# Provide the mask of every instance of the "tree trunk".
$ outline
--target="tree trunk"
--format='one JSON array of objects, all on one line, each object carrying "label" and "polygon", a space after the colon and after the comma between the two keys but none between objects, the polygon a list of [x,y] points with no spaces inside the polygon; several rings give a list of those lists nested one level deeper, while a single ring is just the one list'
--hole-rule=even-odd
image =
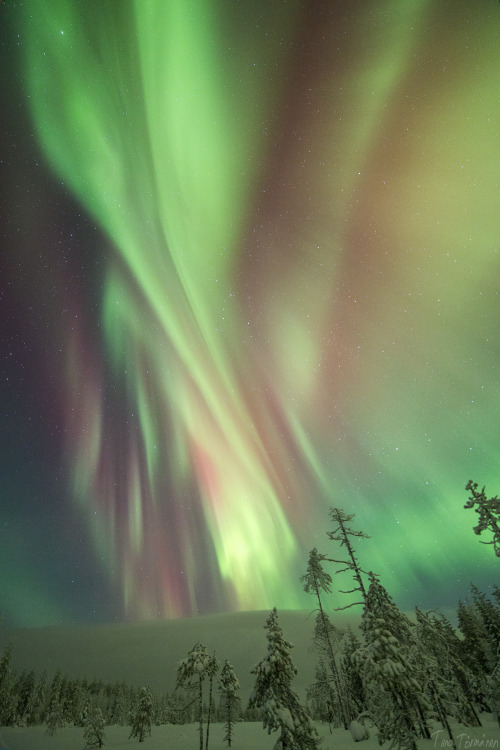
[{"label": "tree trunk", "polygon": [[227,737],[228,746],[231,747],[232,741],[232,710],[233,706],[232,701],[232,695],[228,693],[227,697],[227,701],[226,705]]},{"label": "tree trunk", "polygon": [[317,598],[322,623],[325,627],[324,636],[326,643],[330,663],[330,667],[334,681],[337,702],[338,702],[340,710],[341,718],[345,730],[348,730],[349,726],[349,712],[344,700],[340,680],[340,676],[337,667],[332,645],[328,631],[325,625],[325,618],[326,616],[323,609],[318,586],[315,578],[315,591]]},{"label": "tree trunk", "polygon": [[205,750],[208,750],[209,738],[210,724],[211,720],[212,698],[213,681],[213,677],[214,676],[210,675],[209,682],[209,696],[208,713],[207,718],[206,739]]},{"label": "tree trunk", "polygon": [[202,677],[200,673],[199,682],[199,728],[200,746],[200,750],[203,750],[203,713],[202,690]]},{"label": "tree trunk", "polygon": [[417,697],[416,701],[417,711],[420,718],[420,722],[421,731],[423,735],[426,739],[430,739],[431,737],[430,733],[420,702]]},{"label": "tree trunk", "polygon": [[451,730],[444,707],[436,689],[432,681],[430,684],[431,692],[439,717],[439,719],[446,730],[451,741],[454,750],[458,750],[453,736]]}]

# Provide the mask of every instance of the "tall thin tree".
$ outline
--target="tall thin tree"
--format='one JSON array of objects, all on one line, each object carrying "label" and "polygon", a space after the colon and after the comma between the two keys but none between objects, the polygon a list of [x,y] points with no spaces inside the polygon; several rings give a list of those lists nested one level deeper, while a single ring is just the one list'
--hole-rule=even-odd
[{"label": "tall thin tree", "polygon": [[306,573],[300,579],[303,584],[304,591],[315,595],[318,605],[318,613],[315,630],[315,640],[320,649],[326,652],[327,661],[331,672],[334,688],[330,696],[330,702],[338,704],[341,720],[345,729],[349,727],[349,717],[345,699],[345,694],[342,688],[340,676],[335,656],[332,640],[332,626],[322,604],[320,592],[331,593],[332,578],[322,567],[321,563],[326,557],[319,553],[316,547],[310,551]]},{"label": "tall thin tree", "polygon": [[209,681],[209,689],[208,706],[207,719],[205,743],[205,750],[208,750],[210,729],[211,720],[213,704],[213,682],[215,677],[219,671],[220,665],[215,655],[208,657],[205,671]]},{"label": "tall thin tree", "polygon": [[237,712],[239,705],[239,699],[237,693],[239,689],[239,683],[234,672],[233,667],[226,658],[219,677],[219,689],[223,713],[225,724],[224,723],[225,732],[224,741],[231,747],[233,735],[233,727],[237,716]]},{"label": "tall thin tree", "polygon": [[330,540],[340,542],[341,549],[343,546],[347,552],[348,560],[323,557],[324,561],[325,560],[346,566],[335,572],[340,573],[351,571],[356,585],[353,589],[346,591],[340,591],[340,593],[351,594],[358,592],[362,595],[362,601],[358,602],[353,602],[343,607],[337,607],[336,610],[343,610],[359,604],[365,603],[367,598],[367,592],[362,578],[362,574],[368,575],[368,573],[362,569],[356,557],[351,538],[369,538],[369,536],[363,532],[353,530],[348,524],[354,518],[354,514],[346,514],[341,508],[330,508],[330,518],[337,526],[326,534]]},{"label": "tall thin tree", "polygon": [[207,652],[206,646],[198,641],[191,650],[186,658],[180,662],[177,672],[177,680],[176,687],[196,688],[197,692],[196,702],[198,707],[199,739],[199,749],[203,750],[203,740],[204,736],[203,725],[203,683],[205,678],[210,670],[212,657]]}]

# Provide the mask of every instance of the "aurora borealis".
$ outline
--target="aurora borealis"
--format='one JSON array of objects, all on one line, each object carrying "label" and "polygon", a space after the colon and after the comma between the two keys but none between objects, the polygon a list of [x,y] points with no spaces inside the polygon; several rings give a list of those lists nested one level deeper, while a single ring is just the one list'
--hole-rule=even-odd
[{"label": "aurora borealis", "polygon": [[[494,1],[344,2],[161,0],[32,0],[26,4],[2,3],[0,12],[10,17],[3,48],[17,66],[11,101],[23,100],[22,133],[14,110],[3,137],[7,173],[5,235],[9,241],[3,278],[8,280],[3,389],[5,443],[29,445],[30,460],[8,447],[2,462],[2,494],[9,493],[2,553],[1,613],[13,623],[30,624],[78,619],[174,617],[206,612],[310,606],[298,583],[312,545],[327,552],[328,507],[337,506],[356,514],[355,525],[373,537],[357,550],[362,564],[376,572],[401,606],[453,604],[472,579],[481,587],[498,579],[498,559],[473,536],[474,515],[463,510],[465,482],[472,477],[493,494],[500,492],[499,458],[500,122],[500,5]],[[25,381],[22,348],[31,374]]]}]

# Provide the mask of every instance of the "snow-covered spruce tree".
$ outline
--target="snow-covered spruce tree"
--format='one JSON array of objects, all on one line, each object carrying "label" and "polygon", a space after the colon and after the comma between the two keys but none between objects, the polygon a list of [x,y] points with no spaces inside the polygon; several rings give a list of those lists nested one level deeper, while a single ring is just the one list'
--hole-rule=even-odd
[{"label": "snow-covered spruce tree", "polygon": [[227,743],[228,747],[232,746],[233,728],[234,724],[238,717],[238,713],[240,706],[240,701],[237,693],[239,689],[239,683],[234,672],[234,668],[226,658],[219,677],[219,682],[218,686],[219,690],[222,713],[224,720],[225,735],[223,741]]},{"label": "snow-covered spruce tree", "polygon": [[85,721],[83,738],[86,742],[85,749],[98,748],[103,747],[105,735],[105,722],[101,710],[95,706],[91,706]]},{"label": "snow-covered spruce tree", "polygon": [[430,700],[433,708],[435,718],[440,721],[449,738],[449,745],[456,749],[456,744],[449,723],[448,716],[452,716],[466,724],[464,720],[464,710],[468,709],[467,701],[457,681],[451,667],[449,652],[446,641],[442,638],[434,618],[428,613],[424,613],[416,607],[416,652],[419,680]]},{"label": "snow-covered spruce tree", "polygon": [[465,698],[460,721],[466,725],[475,726],[483,726],[479,715],[485,706],[485,686],[483,678],[470,669],[462,657],[463,650],[461,641],[454,631],[454,634],[458,647],[453,643],[453,650],[450,649],[450,664],[456,680]]},{"label": "snow-covered spruce tree", "polygon": [[492,600],[488,599],[485,593],[480,591],[475,585],[471,584],[471,590],[474,603],[483,623],[486,636],[495,658],[500,646],[500,608]]},{"label": "snow-covered spruce tree", "polygon": [[492,594],[493,596],[496,601],[496,606],[500,608],[500,586],[494,584],[492,588]]},{"label": "snow-covered spruce tree", "polygon": [[51,684],[49,698],[46,711],[45,722],[47,727],[46,732],[49,736],[54,735],[58,728],[62,728],[66,723],[64,718],[62,701],[63,681],[63,677],[60,668],[56,673]]},{"label": "snow-covered spruce tree", "polygon": [[143,742],[145,738],[151,736],[151,727],[153,720],[153,702],[150,687],[142,687],[141,690],[138,704],[132,718],[132,726],[129,738],[137,738],[139,742]]},{"label": "snow-covered spruce tree", "polygon": [[45,722],[46,724],[46,732],[49,736],[53,736],[56,733],[57,729],[64,727],[66,725],[63,714],[62,707],[60,703],[54,703],[51,709],[47,714]]},{"label": "snow-covered spruce tree", "polygon": [[428,702],[417,679],[414,665],[411,661],[408,645],[413,639],[411,622],[401,613],[374,574],[370,573],[370,582],[361,623],[365,643],[353,655],[353,659],[360,669],[367,700],[367,712],[378,727],[380,745],[389,740],[391,747],[405,748],[409,750],[416,750],[416,739],[420,737],[431,738],[427,722],[429,707]]},{"label": "snow-covered spruce tree", "polygon": [[35,674],[33,670],[29,672],[24,672],[17,678],[13,693],[16,697],[16,725],[22,725],[27,724],[30,716],[33,712],[35,683]]},{"label": "snow-covered spruce tree", "polygon": [[72,680],[67,683],[63,707],[63,713],[66,723],[72,723],[76,726],[84,726],[82,712],[83,708],[84,698],[82,683],[80,680]]},{"label": "snow-covered spruce tree", "polygon": [[496,717],[499,728],[500,726],[500,655],[499,653],[496,665],[491,674],[487,676],[485,694],[486,692],[486,699],[493,715]]},{"label": "snow-covered spruce tree", "polygon": [[110,696],[110,700],[108,720],[108,724],[126,725],[128,700],[127,695],[127,689],[125,683],[116,683],[112,688]]},{"label": "snow-covered spruce tree", "polygon": [[[82,701],[80,706],[80,710],[78,718],[77,726],[85,727],[91,708],[90,696],[86,690],[82,695]],[[130,712],[130,717],[132,716],[132,712]]]},{"label": "snow-covered spruce tree", "polygon": [[458,626],[463,636],[463,640],[461,646],[463,660],[474,673],[481,678],[486,674],[491,671],[494,661],[494,656],[485,626],[477,607],[469,601],[464,601],[460,600],[457,607]]},{"label": "snow-covered spruce tree", "polygon": [[362,574],[368,575],[360,566],[356,557],[355,552],[350,540],[351,537],[358,538],[370,538],[363,532],[359,531],[355,531],[347,524],[354,518],[354,514],[346,514],[342,509],[336,508],[330,508],[330,515],[331,519],[336,525],[335,529],[326,533],[330,540],[340,542],[340,546],[346,549],[348,560],[323,557],[322,559],[331,562],[346,566],[335,572],[340,573],[351,571],[356,585],[353,589],[346,591],[340,591],[340,593],[352,594],[358,591],[362,597],[362,601],[358,602],[353,602],[343,607],[335,608],[338,610],[343,610],[365,602],[367,594],[362,577]]},{"label": "snow-covered spruce tree", "polygon": [[196,698],[199,727],[199,749],[203,750],[203,682],[213,668],[212,661],[213,657],[208,654],[205,646],[198,641],[191,650],[186,658],[180,662],[177,672],[177,677],[176,688],[181,687],[185,689],[196,690],[197,694]]},{"label": "snow-covered spruce tree", "polygon": [[274,607],[267,620],[265,626],[268,644],[267,656],[259,662],[252,672],[256,677],[255,685],[249,701],[249,708],[260,707],[263,712],[263,725],[270,734],[275,731],[281,731],[276,746],[286,750],[313,750],[319,743],[316,730],[309,715],[290,685],[296,673],[290,654],[292,644],[285,639],[278,622],[278,613]]},{"label": "snow-covered spruce tree", "polygon": [[16,718],[16,705],[17,701],[14,692],[14,678],[12,674],[11,667],[13,644],[11,641],[4,650],[0,660],[0,726],[14,726]]},{"label": "snow-covered spruce tree", "polygon": [[476,702],[480,704],[482,700],[477,701],[477,696],[482,694],[479,681],[477,677],[469,667],[464,659],[463,648],[463,642],[458,636],[456,631],[444,615],[440,614],[436,616],[436,621],[448,645],[449,653],[449,662],[453,671],[456,680],[459,684],[467,700],[468,709],[464,710],[463,715],[467,717],[467,721],[473,726],[481,726],[481,722],[476,711]]},{"label": "snow-covered spruce tree", "polygon": [[31,711],[27,717],[27,726],[33,726],[38,725],[43,723],[46,699],[47,677],[47,672],[43,671],[35,686],[33,696],[33,701]]},{"label": "snow-covered spruce tree", "polygon": [[342,677],[342,683],[345,690],[347,701],[351,711],[355,717],[359,716],[362,712],[365,705],[365,692],[358,665],[353,659],[353,654],[361,647],[361,642],[349,626],[343,641],[343,650],[340,662],[340,670]]},{"label": "snow-covered spruce tree", "polygon": [[206,727],[205,746],[205,750],[208,750],[213,704],[213,682],[220,668],[220,665],[214,654],[213,656],[209,656],[207,662],[206,672],[209,682],[209,689],[208,706]]},{"label": "snow-covered spruce tree", "polygon": [[479,517],[478,524],[472,529],[476,535],[481,535],[483,531],[489,531],[493,533],[492,540],[481,543],[488,544],[492,544],[496,556],[500,557],[500,499],[496,496],[491,498],[487,498],[484,485],[481,491],[478,491],[478,484],[469,480],[466,486],[466,491],[470,492],[469,499],[463,507],[467,509],[473,508]]},{"label": "snow-covered spruce tree", "polygon": [[323,609],[320,592],[331,593],[332,579],[330,575],[324,571],[321,562],[326,558],[314,547],[310,552],[306,574],[300,579],[303,584],[304,592],[315,595],[318,605],[318,612],[315,629],[314,645],[328,665],[332,678],[322,687],[329,689],[330,695],[326,697],[327,702],[337,706],[344,729],[348,729],[350,719],[348,709],[346,705],[333,645],[333,634],[334,630],[327,615]]},{"label": "snow-covered spruce tree", "polygon": [[320,657],[315,667],[315,682],[308,686],[306,693],[306,705],[312,718],[328,723],[331,734],[333,726],[338,726],[340,722],[338,715],[337,716],[334,709],[339,707],[334,705],[330,674],[325,661]]},{"label": "snow-covered spruce tree", "polygon": [[484,650],[486,654],[486,670],[484,686],[484,694],[486,702],[497,719],[500,726],[500,607],[475,586],[471,585],[474,607],[481,621],[482,627]]},{"label": "snow-covered spruce tree", "polygon": [[470,692],[469,687],[472,675],[468,674],[468,669],[461,659],[461,643],[449,621],[442,615],[422,612],[416,607],[416,624],[417,658],[422,667],[429,666],[423,679],[429,681],[429,693],[431,697],[436,696],[447,713],[466,725],[471,726],[482,726],[474,707],[473,696]]}]

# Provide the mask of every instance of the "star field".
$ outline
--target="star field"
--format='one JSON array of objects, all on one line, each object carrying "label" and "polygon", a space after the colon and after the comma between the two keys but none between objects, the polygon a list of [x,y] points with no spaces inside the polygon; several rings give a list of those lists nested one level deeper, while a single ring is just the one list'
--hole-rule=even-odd
[{"label": "star field", "polygon": [[466,481],[471,478],[498,494],[499,309],[500,291],[498,124],[500,116],[499,4],[494,2],[302,2],[110,1],[32,0],[29,4],[3,3],[2,57],[11,72],[2,131],[3,247],[0,311],[2,322],[2,498],[0,612],[12,624],[186,616],[193,613],[310,606],[299,584],[311,546],[327,552],[328,507],[337,506],[356,514],[354,526],[372,535],[357,551],[363,567],[376,571],[401,607],[453,605],[472,580],[485,588],[498,578],[498,560],[473,534],[474,516],[463,509]]}]

